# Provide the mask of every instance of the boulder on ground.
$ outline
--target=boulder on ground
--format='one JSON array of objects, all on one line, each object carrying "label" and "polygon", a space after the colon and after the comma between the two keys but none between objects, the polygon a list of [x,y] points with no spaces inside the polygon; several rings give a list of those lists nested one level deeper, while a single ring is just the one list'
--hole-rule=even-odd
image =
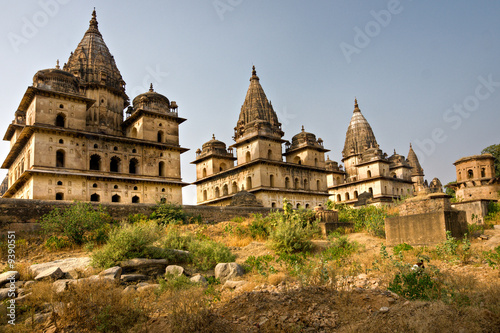
[{"label": "boulder on ground", "polygon": [[9,295],[10,290],[11,292],[10,288],[4,288],[0,289],[0,302],[4,300],[4,299],[11,298]]},{"label": "boulder on ground", "polygon": [[217,278],[223,283],[228,280],[232,278],[244,275],[244,269],[238,264],[234,262],[230,263],[220,263],[216,265],[215,270],[215,277]]},{"label": "boulder on ground", "polygon": [[122,271],[122,268],[118,266],[116,266],[107,269],[99,273],[99,277],[100,276],[103,278],[114,280],[120,280],[121,275]]},{"label": "boulder on ground", "polygon": [[57,260],[50,262],[43,263],[31,265],[28,270],[35,276],[39,274],[43,271],[53,267],[59,267],[63,273],[78,269],[82,270],[88,267],[91,261],[91,257],[81,257],[79,258],[69,258]]},{"label": "boulder on ground", "polygon": [[184,268],[180,266],[176,265],[170,265],[166,267],[165,274],[167,275],[171,275],[175,277],[178,277],[184,274]]},{"label": "boulder on ground", "polygon": [[61,293],[67,290],[70,279],[64,279],[62,280],[58,280],[56,281],[52,284],[54,292],[57,294]]},{"label": "boulder on ground", "polygon": [[163,275],[165,271],[166,266],[168,265],[168,261],[165,259],[154,259],[138,258],[128,260],[119,262],[119,265],[122,269],[122,273],[135,273],[147,275],[152,275],[154,276],[159,275]]},{"label": "boulder on ground", "polygon": [[15,271],[7,271],[7,272],[0,274],[0,286],[2,286],[8,283],[17,281],[20,277],[20,276],[19,272]]},{"label": "boulder on ground", "polygon": [[148,284],[148,285],[137,287],[136,291],[138,292],[151,291],[149,290],[153,291],[159,289],[160,285],[158,284]]},{"label": "boulder on ground", "polygon": [[239,281],[227,280],[224,284],[223,288],[231,289],[235,289],[244,285],[245,283],[246,285],[246,281],[241,280]]},{"label": "boulder on ground", "polygon": [[36,281],[51,279],[56,280],[62,277],[64,274],[62,270],[59,267],[55,266],[56,267],[51,267],[44,270],[38,274],[35,278]]},{"label": "boulder on ground", "polygon": [[198,274],[190,278],[190,282],[191,281],[195,283],[199,283],[204,285],[208,284],[208,283],[205,277],[204,277],[200,274]]},{"label": "boulder on ground", "polygon": [[126,275],[121,275],[121,281],[124,282],[129,282],[144,281],[149,279],[149,277],[145,275],[141,274],[124,274]]}]

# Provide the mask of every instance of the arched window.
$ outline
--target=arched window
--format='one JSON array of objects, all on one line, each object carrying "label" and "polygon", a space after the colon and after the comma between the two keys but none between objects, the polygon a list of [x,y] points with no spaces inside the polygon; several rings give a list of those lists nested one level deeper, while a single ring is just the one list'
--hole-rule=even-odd
[{"label": "arched window", "polygon": [[370,178],[372,177],[372,175],[370,170],[368,170],[367,173],[367,177]]},{"label": "arched window", "polygon": [[135,195],[137,196],[133,196],[132,199],[132,203],[139,203],[140,201],[140,200],[139,196]]},{"label": "arched window", "polygon": [[116,194],[112,196],[112,202],[120,202],[120,198],[121,199],[119,195],[117,194]]},{"label": "arched window", "polygon": [[133,190],[137,191],[138,189],[138,187],[136,186],[134,186]]},{"label": "arched window", "polygon": [[98,144],[94,144],[93,148],[94,147],[96,149],[98,149]]},{"label": "arched window", "polygon": [[316,187],[317,191],[320,191],[321,189],[321,185],[320,180],[317,180],[316,183]]},{"label": "arched window", "polygon": [[219,171],[223,171],[227,169],[225,168],[227,168],[225,163],[221,163],[219,169]]},{"label": "arched window", "polygon": [[314,160],[314,166],[317,167],[318,165],[318,160],[316,157]]},{"label": "arched window", "polygon": [[342,200],[341,201],[341,196],[339,193],[337,196],[337,202],[341,202]]},{"label": "arched window", "polygon": [[293,162],[300,165],[301,164],[301,160],[299,156],[296,156],[293,161],[295,161]]},{"label": "arched window", "polygon": [[228,185],[226,184],[224,184],[223,187],[222,193],[223,191],[223,196],[229,195],[228,194]]},{"label": "arched window", "polygon": [[273,150],[269,149],[267,154],[267,158],[270,159],[272,159],[272,151]]},{"label": "arched window", "polygon": [[99,155],[95,154],[90,156],[90,164],[89,166],[90,170],[100,170],[101,168],[101,158]]},{"label": "arched window", "polygon": [[64,144],[64,140],[63,139],[59,139],[59,144]]},{"label": "arched window", "polygon": [[470,169],[468,171],[468,177],[469,179],[473,178],[473,171],[474,170]]},{"label": "arched window", "polygon": [[120,163],[121,161],[119,157],[115,156],[113,156],[110,161],[110,172],[119,172],[120,167]]},{"label": "arched window", "polygon": [[358,191],[354,191],[354,198],[356,198],[357,200],[358,196]]},{"label": "arched window", "polygon": [[64,194],[62,192],[58,192],[57,194],[56,192],[55,200],[64,200]]},{"label": "arched window", "polygon": [[297,209],[301,208],[300,207],[300,203],[297,203],[296,206]]},{"label": "arched window", "polygon": [[348,192],[346,192],[345,195],[345,199],[346,201],[351,199],[350,198],[350,197]]},{"label": "arched window", "polygon": [[60,127],[65,127],[65,122],[66,118],[64,114],[61,113],[56,116],[55,125],[55,126]]},{"label": "arched window", "polygon": [[57,150],[56,155],[56,167],[64,167],[65,165],[65,152],[62,150]]},{"label": "arched window", "polygon": [[118,189],[120,187],[118,185],[114,185],[113,187],[114,189]]},{"label": "arched window", "polygon": [[252,180],[250,176],[248,176],[246,180],[246,189],[248,190],[252,188]]},{"label": "arched window", "polygon": [[304,188],[305,190],[309,190],[309,184],[307,179],[304,179]]},{"label": "arched window", "polygon": [[129,173],[132,174],[137,174],[138,172],[138,160],[134,158],[132,158],[129,162]]},{"label": "arched window", "polygon": [[237,193],[238,191],[238,187],[236,182],[233,182],[232,185],[232,193]]},{"label": "arched window", "polygon": [[[369,193],[373,195],[373,190],[371,186],[369,189]],[[402,189],[401,192],[403,191]]]},{"label": "arched window", "polygon": [[207,176],[207,172],[206,168],[203,168],[202,173],[202,177],[206,177]]},{"label": "arched window", "polygon": [[159,130],[161,131],[158,131],[157,136],[157,141],[159,142],[163,142],[164,140],[164,135],[163,131]]},{"label": "arched window", "polygon": [[97,188],[98,186],[97,182],[96,184],[95,182],[92,186],[93,188]]},{"label": "arched window", "polygon": [[308,202],[305,206],[306,209],[309,209],[310,206]]},{"label": "arched window", "polygon": [[250,152],[246,152],[245,161],[246,162],[250,162],[251,160],[251,154]]},{"label": "arched window", "polygon": [[274,202],[272,202],[271,205],[272,208],[275,208],[276,207],[276,203]]},{"label": "arched window", "polygon": [[137,128],[134,127],[131,131],[131,136],[132,138],[136,138],[138,137],[138,133]]},{"label": "arched window", "polygon": [[161,161],[160,160],[158,167],[158,174],[160,177],[164,177],[165,175],[165,162]]},{"label": "arched window", "polygon": [[203,201],[206,201],[207,199],[207,192],[205,189],[203,192]]},{"label": "arched window", "polygon": [[336,177],[335,185],[339,185],[341,182],[340,177]]},{"label": "arched window", "polygon": [[220,192],[219,187],[216,187],[215,190],[215,196],[216,198],[220,196]]},{"label": "arched window", "polygon": [[90,200],[92,202],[98,202],[100,201],[100,197],[99,194],[95,193],[91,195]]},{"label": "arched window", "polygon": [[274,175],[270,175],[270,187],[274,187]]},{"label": "arched window", "polygon": [[459,172],[458,175],[458,179],[456,180],[460,181],[461,179],[461,172]]},{"label": "arched window", "polygon": [[485,168],[482,168],[481,171],[481,177],[486,177],[485,174]]},{"label": "arched window", "polygon": [[299,189],[300,183],[299,179],[297,178],[295,178],[294,181],[294,189]]},{"label": "arched window", "polygon": [[62,186],[63,184],[63,182],[62,181],[58,181],[57,184],[58,186]]},{"label": "arched window", "polygon": [[290,181],[288,177],[286,177],[285,180],[285,189],[288,189],[290,186]]}]

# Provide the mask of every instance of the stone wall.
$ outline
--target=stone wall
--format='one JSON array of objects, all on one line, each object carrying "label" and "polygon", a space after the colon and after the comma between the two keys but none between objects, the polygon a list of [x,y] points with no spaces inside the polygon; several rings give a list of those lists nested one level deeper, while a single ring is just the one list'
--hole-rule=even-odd
[{"label": "stone wall", "polygon": [[446,240],[446,231],[451,231],[452,236],[458,238],[462,238],[467,231],[466,212],[454,210],[452,211],[442,211],[403,216],[390,217],[385,219],[385,226],[387,245],[394,246],[403,242],[415,246],[437,244]]},{"label": "stone wall", "polygon": [[[59,201],[15,199],[10,199],[0,198],[0,230],[35,230],[39,228],[38,219],[55,208],[65,208],[72,204],[71,202]],[[225,206],[221,207],[207,206],[184,205],[183,208],[186,213],[195,217],[199,216],[204,223],[215,223],[230,220],[235,217],[240,216],[249,216],[252,214],[261,214],[266,217],[270,212],[272,208],[256,207],[233,207]],[[118,220],[126,218],[132,214],[144,214],[148,215],[154,210],[155,204],[132,204],[128,205],[109,203],[102,203],[102,205],[112,217]],[[96,208],[100,205],[96,203],[92,203]]]},{"label": "stone wall", "polygon": [[[481,200],[477,200],[469,201],[459,202],[451,204],[452,207],[459,210],[465,211],[467,216],[467,222],[470,224],[476,223],[477,224],[484,224],[484,218],[488,212],[488,205],[491,200],[483,200],[479,199]],[[473,217],[474,214],[474,219]]]},{"label": "stone wall", "polygon": [[402,204],[398,205],[399,213],[400,216],[405,216],[419,214],[424,214],[439,211],[447,210],[451,210],[450,196],[442,193],[436,193],[423,196],[419,196],[405,200]]}]

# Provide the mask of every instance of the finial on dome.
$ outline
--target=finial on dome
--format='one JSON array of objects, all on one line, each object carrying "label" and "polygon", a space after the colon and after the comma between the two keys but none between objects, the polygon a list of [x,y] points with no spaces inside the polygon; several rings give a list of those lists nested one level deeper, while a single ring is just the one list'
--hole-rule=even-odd
[{"label": "finial on dome", "polygon": [[59,59],[57,59],[56,63],[56,67],[54,68],[59,69],[60,69],[59,63]]},{"label": "finial on dome", "polygon": [[151,82],[150,85],[149,92],[154,92],[153,85]]},{"label": "finial on dome", "polygon": [[93,30],[98,31],[98,23],[96,17],[96,13],[95,6],[92,13],[92,17],[89,23],[89,30]]},{"label": "finial on dome", "polygon": [[396,149],[394,149],[394,155],[396,155]]},{"label": "finial on dome", "polygon": [[213,133],[212,137],[212,140],[215,140],[215,135]]},{"label": "finial on dome", "polygon": [[254,64],[252,67],[252,76],[256,76],[256,70]]},{"label": "finial on dome", "polygon": [[410,149],[412,149],[412,144],[410,142]]},{"label": "finial on dome", "polygon": [[303,133],[305,131],[304,126],[303,124],[301,130]]},{"label": "finial on dome", "polygon": [[356,109],[359,109],[357,99],[355,96],[355,102],[354,100],[355,105],[354,105]]}]

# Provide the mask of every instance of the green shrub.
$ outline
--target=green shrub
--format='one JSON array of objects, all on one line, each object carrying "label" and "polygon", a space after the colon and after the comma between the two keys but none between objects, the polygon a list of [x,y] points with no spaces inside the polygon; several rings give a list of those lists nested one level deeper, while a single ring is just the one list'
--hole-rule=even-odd
[{"label": "green shrub", "polygon": [[421,267],[416,269],[411,269],[398,273],[390,284],[388,289],[399,295],[411,300],[421,299],[422,300],[426,300],[437,299],[440,295],[440,287],[431,274],[427,273]]},{"label": "green shrub", "polygon": [[50,236],[45,243],[45,247],[50,250],[53,251],[58,250],[72,246],[71,245],[71,244],[67,239],[55,236]]},{"label": "green shrub", "polygon": [[201,240],[195,239],[190,242],[188,246],[188,251],[190,252],[192,263],[193,261],[194,266],[202,270],[209,270],[214,268],[218,263],[222,263],[233,262],[235,259],[235,257],[225,245],[209,240],[205,239]]},{"label": "green shrub", "polygon": [[359,244],[356,242],[350,242],[346,236],[342,236],[333,240],[328,248],[323,251],[322,255],[325,260],[332,260],[339,261],[350,256],[352,254],[359,248]]},{"label": "green shrub", "polygon": [[248,227],[250,234],[253,239],[267,239],[269,235],[269,228],[268,224],[264,219],[260,218],[255,218]]},{"label": "green shrub", "polygon": [[152,244],[158,240],[162,229],[153,221],[141,223],[131,225],[127,224],[123,224],[111,231],[108,242],[103,247],[92,254],[92,266],[97,267],[106,268],[114,266],[118,261],[135,258],[163,258],[167,256],[167,253],[161,249],[153,247]]},{"label": "green shrub", "polygon": [[275,229],[270,232],[271,247],[278,253],[289,253],[310,251],[313,247],[311,240],[311,238],[316,231],[314,226],[311,224],[304,225],[303,221],[296,219],[286,220],[284,219],[279,221]]},{"label": "green shrub", "polygon": [[490,267],[497,268],[500,266],[500,246],[498,246],[493,249],[495,250],[484,251],[483,253],[486,262]]},{"label": "green shrub", "polygon": [[92,241],[98,238],[101,242],[107,237],[105,226],[113,221],[107,213],[100,205],[96,211],[90,203],[76,202],[65,209],[56,208],[41,218],[40,222],[41,226],[45,233],[60,236],[66,236],[68,240],[76,244],[80,245],[88,241]]},{"label": "green shrub", "polygon": [[271,263],[274,259],[275,258],[271,255],[264,255],[262,256],[254,257],[256,256],[250,256],[246,259],[245,263],[248,267],[248,270],[257,272],[259,274],[265,276],[276,273],[277,271],[271,264]]},{"label": "green shrub", "polygon": [[500,222],[500,203],[492,201],[490,201],[488,205],[488,213],[484,220],[485,220],[485,223],[492,224],[499,224]]},{"label": "green shrub", "polygon": [[192,234],[181,234],[177,228],[169,228],[166,234],[161,241],[163,248],[168,249],[189,250],[189,244],[193,241],[194,237]]},{"label": "green shrub", "polygon": [[176,276],[171,275],[165,277],[167,278],[163,279],[159,279],[159,288],[160,292],[169,291],[175,291],[188,289],[192,287],[198,286],[198,284],[191,281],[188,277],[184,275]]},{"label": "green shrub", "polygon": [[[235,217],[234,216],[231,220],[232,222],[239,223],[243,223],[241,222],[245,221],[245,217],[239,216]],[[254,214],[257,215],[261,215],[259,214]]]},{"label": "green shrub", "polygon": [[187,216],[180,205],[178,205],[171,203],[163,202],[156,205],[154,212],[150,215],[150,219],[154,219],[157,220],[158,224],[164,225],[173,224],[181,224],[186,222]]},{"label": "green shrub", "polygon": [[354,228],[355,232],[366,231],[371,234],[378,237],[385,238],[385,219],[388,215],[386,207],[366,206],[355,208],[345,205],[337,205],[333,207],[338,210],[339,218],[339,222],[350,223],[354,223]]},{"label": "green shrub", "polygon": [[397,244],[393,249],[393,253],[396,255],[404,251],[409,251],[413,249],[414,248],[410,245],[406,243],[400,243],[402,244]]}]

